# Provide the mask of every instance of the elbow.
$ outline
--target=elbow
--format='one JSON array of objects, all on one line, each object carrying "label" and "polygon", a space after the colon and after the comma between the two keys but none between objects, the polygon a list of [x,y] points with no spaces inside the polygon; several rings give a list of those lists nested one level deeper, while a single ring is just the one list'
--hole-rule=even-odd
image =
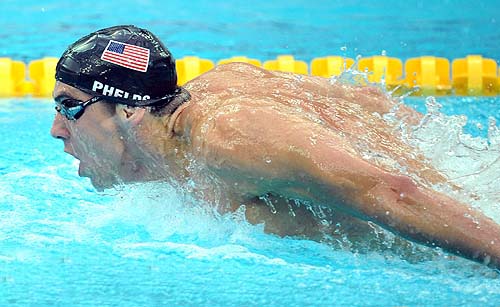
[{"label": "elbow", "polygon": [[391,175],[392,179],[389,184],[389,188],[396,196],[397,200],[402,200],[407,198],[415,194],[418,190],[417,184],[413,180],[408,177],[399,175]]}]

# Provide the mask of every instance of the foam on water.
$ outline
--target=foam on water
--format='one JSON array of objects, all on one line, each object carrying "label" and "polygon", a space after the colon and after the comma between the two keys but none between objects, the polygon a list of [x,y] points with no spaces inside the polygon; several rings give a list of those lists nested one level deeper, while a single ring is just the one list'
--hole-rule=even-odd
[{"label": "foam on water", "polygon": [[[373,84],[368,81],[368,73],[358,71],[354,68],[345,70],[340,76],[332,78],[332,83],[340,82],[359,85],[370,85],[380,88],[388,97],[396,102],[395,108],[381,118],[389,124],[396,127],[404,142],[423,154],[432,166],[446,176],[449,183],[435,186],[437,190],[448,194],[459,200],[478,208],[500,224],[500,130],[493,116],[488,117],[487,138],[475,137],[464,131],[468,118],[464,115],[446,115],[441,112],[442,105],[438,103],[435,97],[426,97],[426,105],[427,111],[416,125],[397,117],[399,107],[409,95],[418,89],[402,89],[398,87],[389,91],[386,90],[384,77],[380,83]],[[394,93],[401,90],[405,92],[397,97]],[[483,126],[478,122],[476,125],[480,130]],[[475,103],[464,99],[463,103]]]},{"label": "foam on water", "polygon": [[406,137],[408,142],[422,151],[436,169],[447,175],[451,182],[463,188],[461,191],[454,191],[446,188],[446,192],[451,193],[457,198],[479,208],[496,221],[500,223],[500,131],[494,118],[489,117],[488,134],[487,139],[472,136],[463,131],[467,121],[466,116],[447,116],[440,112],[441,105],[436,102],[431,96],[427,101],[428,112],[417,126],[412,127],[411,131]]}]

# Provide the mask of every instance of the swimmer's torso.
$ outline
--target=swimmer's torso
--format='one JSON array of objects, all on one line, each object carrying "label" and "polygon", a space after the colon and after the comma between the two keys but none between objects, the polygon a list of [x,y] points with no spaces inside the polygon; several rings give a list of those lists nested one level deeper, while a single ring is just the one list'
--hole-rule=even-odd
[{"label": "swimmer's torso", "polygon": [[[216,121],[226,116],[242,132],[274,129],[282,134],[293,133],[291,128],[296,129],[310,130],[310,142],[314,142],[325,130],[338,136],[339,142],[337,146],[389,172],[399,172],[403,169],[430,183],[443,182],[444,178],[425,163],[422,156],[399,138],[398,127],[390,125],[380,117],[394,108],[394,102],[379,90],[372,87],[363,87],[331,82],[325,78],[268,71],[248,64],[234,63],[220,66],[212,71],[188,83],[185,88],[192,94],[192,100],[183,117],[182,128],[194,144],[198,139],[202,144],[204,136],[213,129]],[[255,128],[251,116],[266,116],[266,111],[280,113],[288,119],[288,126],[279,127],[276,122],[270,122]],[[233,142],[245,141],[250,146],[259,146],[260,139],[251,139],[242,134],[234,133]],[[200,154],[207,158],[217,156],[212,152],[205,152],[201,150]],[[316,129],[311,129],[311,123],[316,123]],[[251,107],[249,112],[247,107],[242,111],[242,106]],[[228,137],[222,141],[227,143]],[[272,151],[269,157],[272,161]]]},{"label": "swimmer's torso", "polygon": [[[322,191],[310,191],[311,187],[294,185],[295,177],[307,175],[294,172],[294,165],[280,165],[275,159],[279,153],[290,152],[306,157],[310,153],[302,152],[304,147],[288,144],[286,136],[304,130],[308,133],[307,141],[312,144],[328,135],[328,141],[341,153],[345,152],[360,159],[367,152],[377,152],[379,159],[371,163],[390,172],[396,170],[398,166],[390,163],[397,161],[418,172],[423,163],[408,156],[411,150],[394,135],[394,129],[382,121],[378,112],[386,113],[394,104],[379,91],[373,88],[332,84],[325,78],[271,72],[244,64],[233,64],[216,67],[215,72],[207,73],[187,84],[186,89],[191,93],[192,99],[182,112],[174,129],[188,145],[188,155],[205,164],[202,168],[217,176],[218,184],[224,185],[225,195],[235,208],[243,204],[247,207],[247,219],[253,223],[265,222],[267,231],[283,235],[305,235],[309,237],[316,237],[336,231],[330,225],[343,225],[342,234],[360,238],[374,230],[366,222],[339,212],[327,217],[330,224],[328,228],[311,211],[296,207],[300,220],[290,215],[289,200],[272,193],[277,190],[286,190],[288,196],[306,197],[316,203],[345,201],[341,195],[338,199],[316,199],[311,195],[319,195]],[[262,135],[269,135],[268,130],[277,131],[269,147],[269,139],[264,146]],[[247,148],[258,148],[264,153],[257,157],[248,152]],[[277,212],[271,212],[266,195],[276,203]],[[271,119],[277,115],[287,119],[277,122]],[[261,118],[260,124],[256,125],[253,118]],[[300,178],[301,182],[307,182],[310,178]],[[232,163],[231,159],[237,159],[238,163]],[[269,121],[261,120],[269,116]],[[352,170],[358,165],[351,165]]]}]

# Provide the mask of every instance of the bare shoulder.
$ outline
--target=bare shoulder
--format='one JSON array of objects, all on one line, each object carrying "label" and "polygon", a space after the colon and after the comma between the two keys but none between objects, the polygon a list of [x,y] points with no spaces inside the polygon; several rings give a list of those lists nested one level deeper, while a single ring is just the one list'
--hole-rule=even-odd
[{"label": "bare shoulder", "polygon": [[207,73],[203,74],[187,83],[185,86],[189,91],[195,91],[203,90],[213,92],[218,92],[227,88],[236,88],[244,86],[245,84],[258,82],[264,78],[273,77],[272,73],[264,69],[245,63],[229,63],[222,65],[218,65]]},{"label": "bare shoulder", "polygon": [[192,131],[193,146],[199,158],[203,160],[207,166],[224,178],[244,182],[255,182],[255,186],[273,187],[272,191],[282,191],[287,187],[281,186],[291,184],[296,180],[302,181],[306,177],[317,176],[319,171],[318,167],[335,169],[339,160],[345,160],[347,156],[354,157],[356,153],[350,144],[342,139],[341,135],[302,114],[289,110],[284,106],[276,106],[271,99],[253,100],[249,101],[233,98],[231,103],[223,107],[204,119],[202,124]]},{"label": "bare shoulder", "polygon": [[234,63],[229,63],[221,65],[219,65],[212,70],[212,72],[216,72],[221,73],[223,72],[239,74],[248,74],[258,76],[264,76],[270,73],[268,70],[256,66],[251,64],[240,62],[232,62]]},{"label": "bare shoulder", "polygon": [[290,113],[279,111],[271,101],[237,97],[229,99],[225,105],[218,108],[212,114],[205,116],[191,133],[191,137],[193,141],[193,147],[198,148],[198,152],[207,164],[217,170],[223,171],[227,170],[247,172],[251,170],[258,172],[262,171],[267,174],[272,175],[273,171],[277,177],[278,170],[284,171],[289,170],[292,165],[282,165],[285,163],[283,154],[288,152],[291,142],[290,137],[296,137],[299,130],[307,126],[302,119],[297,117]]},{"label": "bare shoulder", "polygon": [[337,103],[341,101],[359,105],[368,112],[388,113],[395,104],[391,97],[376,87],[370,86],[360,86],[337,82],[332,79],[309,75],[305,75],[267,70],[247,63],[229,63],[219,66],[191,81],[186,85],[187,89],[196,93],[201,92],[208,94],[222,94],[226,97],[231,95],[248,96],[271,96],[281,94],[285,99],[294,98],[305,100],[318,100],[333,99]]}]

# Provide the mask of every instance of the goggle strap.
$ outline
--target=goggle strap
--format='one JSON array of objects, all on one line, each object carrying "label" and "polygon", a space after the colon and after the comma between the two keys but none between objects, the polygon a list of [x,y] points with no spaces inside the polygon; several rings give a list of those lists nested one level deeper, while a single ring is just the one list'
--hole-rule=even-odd
[{"label": "goggle strap", "polygon": [[91,104],[93,104],[101,100],[105,99],[105,96],[95,96],[90,99],[86,101],[82,104],[83,109],[84,108]]}]

